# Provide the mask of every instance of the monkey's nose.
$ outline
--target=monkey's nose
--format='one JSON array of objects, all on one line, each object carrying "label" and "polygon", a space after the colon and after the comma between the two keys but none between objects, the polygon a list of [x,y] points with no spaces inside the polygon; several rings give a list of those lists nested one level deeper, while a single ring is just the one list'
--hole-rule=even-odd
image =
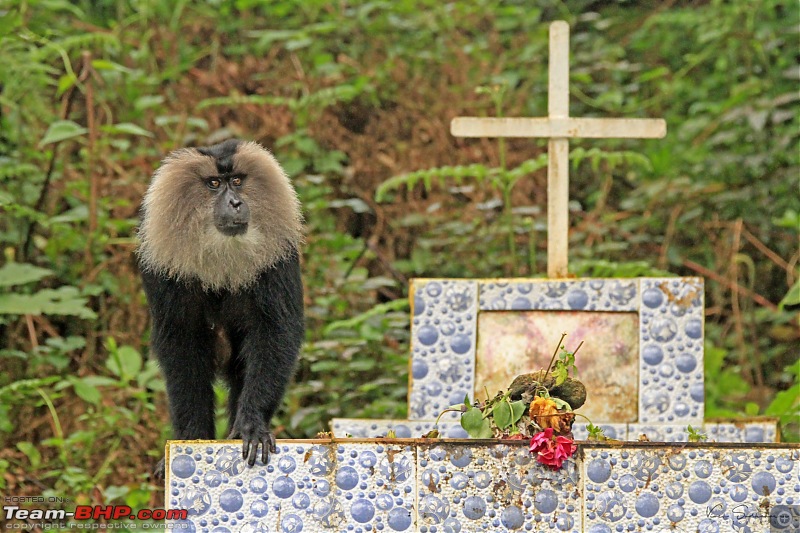
[{"label": "monkey's nose", "polygon": [[238,210],[242,204],[242,201],[238,199],[231,198],[229,201],[230,206]]}]

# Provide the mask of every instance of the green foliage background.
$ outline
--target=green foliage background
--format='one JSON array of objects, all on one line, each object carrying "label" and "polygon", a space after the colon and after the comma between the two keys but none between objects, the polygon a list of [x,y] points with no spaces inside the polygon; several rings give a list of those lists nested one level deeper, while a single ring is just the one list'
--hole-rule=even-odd
[{"label": "green foliage background", "polygon": [[0,218],[3,264],[0,270],[0,489],[3,493],[67,496],[79,503],[124,502],[135,507],[157,504],[164,496],[146,477],[168,435],[163,382],[147,353],[148,318],[133,259],[137,205],[160,158],[172,148],[216,142],[232,135],[255,139],[272,149],[292,177],[305,205],[309,233],[304,262],[309,333],[297,379],[276,422],[282,437],[311,437],[332,417],[405,417],[408,334],[406,292],[409,277],[541,276],[545,267],[546,143],[529,140],[462,140],[449,136],[449,121],[456,115],[542,116],[546,114],[547,22],[563,18],[571,24],[571,113],[575,116],[665,117],[668,137],[657,141],[572,142],[570,268],[579,276],[701,275],[706,278],[706,416],[780,416],[785,439],[797,439],[800,324],[797,315],[800,208],[798,197],[798,3],[766,0],[649,2],[603,1],[436,1],[211,0],[207,2],[139,0],[8,0],[0,6]]}]

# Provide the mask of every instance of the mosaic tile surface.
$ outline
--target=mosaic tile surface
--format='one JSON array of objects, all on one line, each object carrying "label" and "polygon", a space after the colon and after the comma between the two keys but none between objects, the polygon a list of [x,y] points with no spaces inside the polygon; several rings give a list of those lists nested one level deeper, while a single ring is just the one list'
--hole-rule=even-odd
[{"label": "mosaic tile surface", "polygon": [[577,463],[573,460],[565,462],[561,470],[555,471],[538,463],[530,454],[526,445],[478,445],[442,443],[420,446],[417,489],[418,495],[419,531],[437,531],[437,526],[445,531],[508,531],[519,530],[580,532],[581,528],[581,503]]},{"label": "mosaic tile surface", "polygon": [[251,469],[242,461],[240,444],[205,442],[198,444],[187,441],[168,444],[169,464],[166,488],[169,508],[186,508],[194,531],[211,531],[215,533],[279,531],[289,533],[304,531],[367,531],[380,530],[411,531],[414,518],[416,451],[411,445],[349,444],[313,444],[306,442],[280,442],[278,453],[272,455],[267,466],[259,462]]},{"label": "mosaic tile surface", "polygon": [[[611,439],[624,440],[628,440],[628,424],[597,424],[603,431],[605,436]],[[587,440],[588,436],[587,423],[574,422],[573,427],[573,436],[575,440]]]},{"label": "mosaic tile surface", "polygon": [[689,423],[702,421],[704,412],[703,337],[704,324],[703,281],[697,278],[667,279],[640,279],[641,298],[640,315],[640,345],[641,349],[640,372],[639,423]]},{"label": "mosaic tile surface", "polygon": [[[739,422],[727,422],[710,421],[700,424],[692,424],[693,429],[705,434],[709,442],[740,443],[769,443],[778,441],[778,419],[747,419]],[[332,419],[331,424],[335,437],[342,438],[349,436],[357,438],[373,438],[385,436],[390,429],[394,430],[397,438],[419,438],[431,431],[436,425],[436,420],[419,421],[375,419]],[[603,430],[605,436],[611,439],[637,441],[644,435],[652,442],[688,442],[688,425],[646,424],[598,424]],[[439,421],[438,429],[443,438],[468,438],[467,434],[456,420],[448,421]],[[573,435],[575,440],[588,440],[587,423],[576,422],[573,426]]]},{"label": "mosaic tile surface", "polygon": [[543,310],[626,311],[637,311],[639,307],[638,290],[638,279],[596,279],[551,281],[550,280],[502,280],[481,282],[479,302],[480,310],[492,311],[505,310]]},{"label": "mosaic tile surface", "polygon": [[170,441],[167,450],[166,504],[169,509],[189,509],[184,531],[209,533],[242,532],[411,532],[534,531],[610,533],[630,531],[788,533],[800,530],[800,445],[680,444],[628,443],[624,445],[584,444],[562,470],[552,470],[537,463],[528,451],[528,442],[443,440],[348,440],[338,441],[278,441],[279,452],[272,455],[268,465],[246,466],[241,459],[241,444],[236,441]]},{"label": "mosaic tile surface", "polygon": [[723,533],[730,532],[795,532],[800,530],[800,455],[799,449],[724,447],[703,448],[655,447],[646,448],[598,449],[587,450],[583,464],[586,519],[583,529],[590,533],[610,533],[614,531],[665,531]]},{"label": "mosaic tile surface", "polygon": [[[411,341],[411,368],[409,400],[409,414],[411,419],[434,419],[448,406],[463,403],[465,396],[473,397],[477,309],[477,281],[467,280],[422,280],[412,282],[410,291],[412,296]],[[458,418],[456,413],[448,413],[445,417],[452,419]]]},{"label": "mosaic tile surface", "polygon": [[[373,438],[386,436],[389,431],[393,429],[396,438],[419,438],[426,434],[436,427],[436,420],[419,421],[379,419],[352,419],[336,418],[331,420],[331,427],[334,434],[337,438],[344,438],[348,436],[355,438]],[[461,426],[459,420],[441,420],[438,425],[438,429],[443,438],[452,438],[456,439],[469,437],[467,433]]]},{"label": "mosaic tile surface", "polygon": [[719,442],[746,442],[750,443],[771,442],[777,442],[778,438],[778,424],[777,420],[754,421],[749,421],[741,422],[729,421],[707,424],[709,438]]}]

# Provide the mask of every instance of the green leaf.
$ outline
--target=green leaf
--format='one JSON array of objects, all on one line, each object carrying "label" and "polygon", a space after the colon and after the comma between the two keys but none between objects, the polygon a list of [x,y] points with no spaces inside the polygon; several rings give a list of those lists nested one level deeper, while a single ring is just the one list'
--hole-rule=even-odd
[{"label": "green leaf", "polygon": [[60,120],[51,123],[46,133],[39,143],[40,147],[49,144],[57,143],[69,139],[81,136],[87,134],[89,130],[72,121],[66,120]]},{"label": "green leaf", "polygon": [[137,377],[137,382],[141,388],[145,388],[156,391],[165,391],[165,386],[164,381],[162,378],[160,369],[157,364],[153,359],[148,359],[143,366],[142,370]]},{"label": "green leaf", "polygon": [[328,372],[335,371],[341,368],[341,361],[336,361],[325,360],[323,361],[319,361],[311,364],[310,369],[313,372],[320,372],[324,373]]},{"label": "green leaf", "polygon": [[551,373],[555,379],[555,385],[557,386],[563,384],[566,380],[568,376],[568,371],[567,367],[562,364],[556,364],[551,371]]},{"label": "green leaf", "polygon": [[483,418],[483,413],[479,408],[472,407],[463,414],[460,422],[462,426],[472,438],[491,438],[493,435],[490,423],[488,419]]},{"label": "green leaf", "polygon": [[57,89],[57,96],[61,95],[74,85],[77,81],[77,77],[72,73],[68,73],[60,77],[58,82]]},{"label": "green leaf", "polygon": [[800,278],[789,290],[779,304],[779,308],[782,310],[787,306],[792,306],[800,304]]},{"label": "green leaf", "polygon": [[550,401],[551,399],[556,405],[558,409],[560,409],[568,411],[572,411],[572,407],[565,401],[559,398],[555,397],[550,397]]},{"label": "green leaf", "polygon": [[32,443],[28,442],[19,442],[16,447],[27,456],[31,464],[31,467],[35,469],[39,467],[41,463],[41,454],[37,448]]},{"label": "green leaf", "polygon": [[96,314],[86,306],[88,300],[81,295],[77,288],[69,286],[64,286],[57,289],[45,289],[31,295],[21,294],[0,294],[0,314],[23,315],[27,314],[34,315],[71,315],[86,319],[96,319]]},{"label": "green leaf", "polygon": [[130,488],[124,485],[120,486],[110,485],[112,486],[108,486],[103,490],[104,500],[109,502],[127,495],[130,491]]},{"label": "green leaf", "polygon": [[108,60],[102,59],[94,59],[91,63],[93,68],[97,70],[106,70],[129,73],[135,72],[133,70],[120,64]]},{"label": "green leaf", "polygon": [[512,411],[512,424],[516,424],[521,418],[525,412],[526,405],[522,400],[518,400],[520,401],[511,402],[510,406]]},{"label": "green leaf", "polygon": [[10,413],[11,407],[8,405],[4,405],[0,404],[0,432],[9,433],[14,430],[14,426],[11,422],[11,418]]},{"label": "green leaf", "polygon": [[494,407],[491,413],[495,423],[501,430],[504,430],[511,425],[512,419],[512,410],[509,404],[509,401],[502,401]]},{"label": "green leaf", "polygon": [[91,376],[86,376],[80,379],[86,384],[97,387],[100,386],[113,386],[118,384],[118,382],[106,376],[90,375]]},{"label": "green leaf", "polygon": [[154,136],[151,132],[132,123],[120,123],[118,124],[104,126],[101,128],[104,132],[112,134],[124,134],[148,137],[152,137]]},{"label": "green leaf", "polygon": [[0,287],[5,287],[30,283],[44,278],[53,274],[51,270],[42,268],[26,263],[16,263],[12,262],[0,267]]},{"label": "green leaf", "polygon": [[800,414],[800,382],[786,390],[778,392],[765,410],[765,415],[776,416],[784,416],[788,414]]},{"label": "green leaf", "polygon": [[745,411],[748,416],[754,416],[758,415],[759,409],[759,407],[757,403],[753,402],[747,402],[745,405]]},{"label": "green leaf", "polygon": [[142,367],[142,358],[140,353],[131,346],[121,346],[118,350],[112,352],[106,362],[106,367],[123,381],[129,381],[137,376]]},{"label": "green leaf", "polygon": [[152,496],[150,490],[134,489],[125,497],[125,504],[134,509],[140,509],[146,507],[149,503]]},{"label": "green leaf", "polygon": [[162,95],[145,95],[135,100],[134,104],[134,108],[140,111],[149,108],[156,107],[160,105],[165,101],[165,97]]},{"label": "green leaf", "polygon": [[687,428],[688,438],[688,442],[702,442],[707,440],[707,435],[700,430],[689,425]]},{"label": "green leaf", "polygon": [[101,393],[95,386],[85,381],[81,378],[70,376],[68,379],[72,385],[77,395],[83,400],[96,406],[101,400]]}]

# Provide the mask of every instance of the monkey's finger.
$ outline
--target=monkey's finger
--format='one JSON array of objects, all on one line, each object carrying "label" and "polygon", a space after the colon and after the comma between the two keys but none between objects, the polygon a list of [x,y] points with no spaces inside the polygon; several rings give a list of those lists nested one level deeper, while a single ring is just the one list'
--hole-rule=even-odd
[{"label": "monkey's finger", "polygon": [[270,448],[271,453],[277,453],[277,448],[275,436],[271,433],[269,433],[268,436]]},{"label": "monkey's finger", "polygon": [[261,460],[264,465],[268,464],[270,447],[268,446],[268,442],[264,441],[266,442],[262,442],[262,449]]},{"label": "monkey's finger", "polygon": [[259,441],[250,441],[250,447],[249,454],[247,462],[250,467],[253,467],[256,461],[258,453],[258,447]]},{"label": "monkey's finger", "polygon": [[243,459],[247,459],[249,450],[249,441],[243,438],[242,445],[242,457]]}]

